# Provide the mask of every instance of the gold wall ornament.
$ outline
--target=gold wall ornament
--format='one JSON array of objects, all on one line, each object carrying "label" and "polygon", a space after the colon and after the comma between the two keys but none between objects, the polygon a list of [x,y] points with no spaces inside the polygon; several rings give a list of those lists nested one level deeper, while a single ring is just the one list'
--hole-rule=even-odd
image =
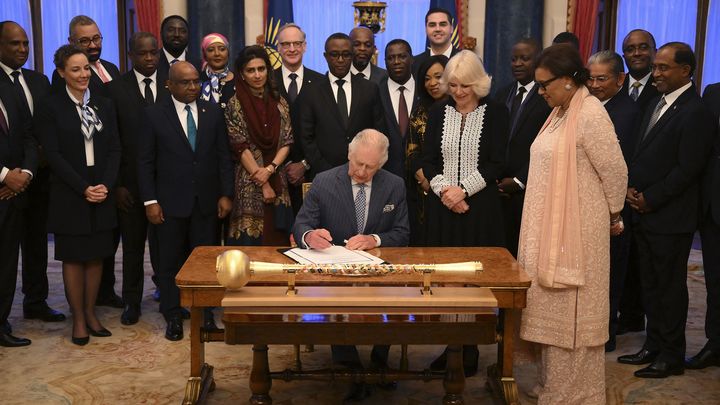
[{"label": "gold wall ornament", "polygon": [[385,9],[387,6],[386,2],[364,1],[356,1],[352,4],[355,9],[354,16],[354,26],[366,26],[375,34],[385,31],[386,20]]}]

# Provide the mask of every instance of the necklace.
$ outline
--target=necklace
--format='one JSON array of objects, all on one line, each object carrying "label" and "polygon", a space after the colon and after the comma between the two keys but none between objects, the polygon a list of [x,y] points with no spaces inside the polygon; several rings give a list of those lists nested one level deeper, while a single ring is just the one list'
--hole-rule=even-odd
[{"label": "necklace", "polygon": [[549,125],[548,126],[548,133],[552,133],[559,128],[562,123],[563,123],[567,114],[563,114],[563,115],[559,117],[557,116],[553,117]]}]

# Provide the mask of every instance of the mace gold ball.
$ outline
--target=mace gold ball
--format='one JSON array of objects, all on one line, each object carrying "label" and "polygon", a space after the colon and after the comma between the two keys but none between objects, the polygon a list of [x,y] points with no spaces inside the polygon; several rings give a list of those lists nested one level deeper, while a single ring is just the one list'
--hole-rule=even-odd
[{"label": "mace gold ball", "polygon": [[243,287],[247,284],[251,277],[250,264],[250,259],[245,253],[239,250],[228,250],[218,256],[216,260],[216,271],[218,280],[220,284],[228,289],[238,289]]}]

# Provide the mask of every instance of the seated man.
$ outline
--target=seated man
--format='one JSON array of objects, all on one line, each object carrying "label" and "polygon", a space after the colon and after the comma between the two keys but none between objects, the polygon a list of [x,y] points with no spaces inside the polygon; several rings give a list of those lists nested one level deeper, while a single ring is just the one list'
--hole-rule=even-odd
[{"label": "seated man", "polygon": [[[409,239],[409,226],[404,183],[401,178],[381,168],[388,158],[388,138],[374,129],[365,129],[356,135],[349,145],[348,163],[321,173],[316,176],[299,212],[293,228],[294,237],[301,248],[322,249],[332,246],[344,244],[348,249],[366,250],[381,246],[407,246]],[[355,369],[362,369],[357,349],[352,346],[332,346],[333,361]],[[389,346],[375,346],[370,357],[374,368],[382,369],[387,368]],[[370,392],[361,384],[354,384],[347,400],[361,400]]]}]

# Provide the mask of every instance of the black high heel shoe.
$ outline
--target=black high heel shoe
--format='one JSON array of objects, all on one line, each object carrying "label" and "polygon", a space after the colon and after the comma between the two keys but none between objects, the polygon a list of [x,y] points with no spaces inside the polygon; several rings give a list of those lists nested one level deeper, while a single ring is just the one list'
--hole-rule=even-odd
[{"label": "black high heel shoe", "polygon": [[89,343],[89,336],[83,337],[78,337],[72,336],[71,339],[72,343],[79,346],[83,346]]},{"label": "black high heel shoe", "polygon": [[113,335],[110,331],[103,327],[102,329],[98,330],[97,331],[92,329],[88,324],[87,328],[90,335],[96,337],[109,337]]}]

